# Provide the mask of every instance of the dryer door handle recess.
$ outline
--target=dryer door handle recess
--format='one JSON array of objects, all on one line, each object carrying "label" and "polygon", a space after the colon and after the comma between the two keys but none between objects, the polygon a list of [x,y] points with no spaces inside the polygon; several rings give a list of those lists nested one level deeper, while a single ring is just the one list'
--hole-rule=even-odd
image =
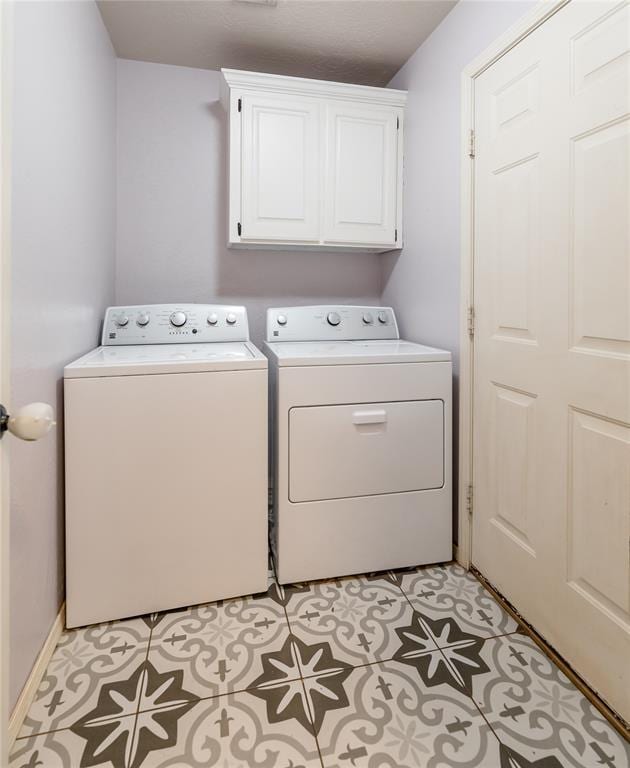
[{"label": "dryer door handle recess", "polygon": [[385,409],[380,409],[376,410],[367,410],[355,411],[353,414],[353,424],[357,425],[378,424],[387,422],[387,414]]}]

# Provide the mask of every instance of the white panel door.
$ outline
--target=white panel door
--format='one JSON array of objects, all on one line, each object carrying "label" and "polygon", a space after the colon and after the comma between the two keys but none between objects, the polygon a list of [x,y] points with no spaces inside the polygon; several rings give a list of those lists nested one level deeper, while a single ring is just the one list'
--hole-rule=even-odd
[{"label": "white panel door", "polygon": [[398,173],[397,154],[397,122],[400,116],[398,110],[371,108],[367,106],[330,102],[326,107],[325,214],[323,241],[334,243],[352,242],[377,244],[386,243],[394,244],[396,240],[396,200]]},{"label": "white panel door", "polygon": [[320,224],[320,105],[316,100],[302,99],[287,99],[268,95],[246,94],[242,100],[242,161],[241,240],[319,241]]},{"label": "white panel door", "polygon": [[570,3],[482,74],[475,84],[475,330],[473,562],[624,719],[630,720],[630,228],[629,75],[630,19],[628,3]]}]

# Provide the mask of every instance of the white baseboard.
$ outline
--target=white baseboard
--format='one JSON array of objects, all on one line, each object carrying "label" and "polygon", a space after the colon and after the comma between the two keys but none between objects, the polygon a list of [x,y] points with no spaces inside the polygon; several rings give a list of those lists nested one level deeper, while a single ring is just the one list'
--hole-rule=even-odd
[{"label": "white baseboard", "polygon": [[9,720],[8,735],[8,747],[10,751],[21,728],[52,656],[62,634],[65,624],[65,601],[61,606],[48,635],[17,701]]}]

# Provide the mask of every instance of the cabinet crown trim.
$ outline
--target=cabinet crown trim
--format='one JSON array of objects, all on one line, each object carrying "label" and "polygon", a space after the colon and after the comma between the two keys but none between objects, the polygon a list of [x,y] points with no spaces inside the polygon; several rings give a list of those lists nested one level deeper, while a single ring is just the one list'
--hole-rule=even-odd
[{"label": "cabinet crown trim", "polygon": [[261,73],[223,68],[221,72],[226,83],[229,88],[251,89],[294,95],[327,97],[359,102],[386,105],[392,107],[405,107],[408,92],[394,89],[325,81],[303,78]]}]

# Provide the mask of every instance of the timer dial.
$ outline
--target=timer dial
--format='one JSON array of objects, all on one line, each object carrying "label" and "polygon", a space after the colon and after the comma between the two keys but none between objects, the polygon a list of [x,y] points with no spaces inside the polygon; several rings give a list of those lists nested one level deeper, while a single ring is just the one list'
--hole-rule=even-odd
[{"label": "timer dial", "polygon": [[336,312],[330,312],[327,316],[327,322],[332,326],[337,326],[341,323],[341,319],[340,315]]},{"label": "timer dial", "polygon": [[185,313],[181,311],[176,311],[171,314],[170,319],[171,324],[175,327],[181,327],[185,325],[187,321],[187,317]]}]

